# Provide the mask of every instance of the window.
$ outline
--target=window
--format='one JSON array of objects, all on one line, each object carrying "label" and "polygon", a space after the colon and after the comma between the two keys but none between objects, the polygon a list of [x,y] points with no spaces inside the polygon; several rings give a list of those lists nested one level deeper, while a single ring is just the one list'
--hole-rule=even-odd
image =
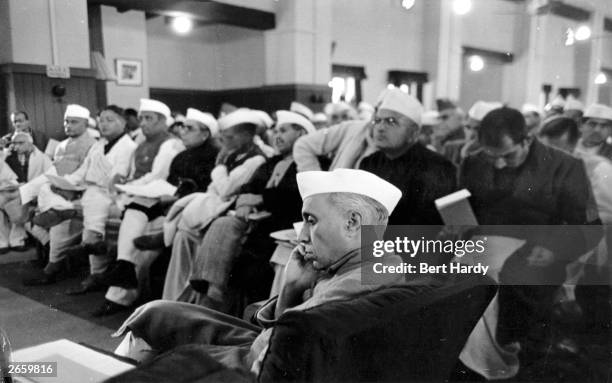
[{"label": "window", "polygon": [[359,103],[362,99],[361,80],[368,78],[365,74],[364,67],[340,65],[333,64],[332,67],[332,78],[328,85],[332,88],[332,102],[344,101],[350,103]]},{"label": "window", "polygon": [[423,86],[428,80],[428,73],[393,70],[388,72],[388,87],[396,87],[404,92],[412,95],[421,101],[423,97]]}]

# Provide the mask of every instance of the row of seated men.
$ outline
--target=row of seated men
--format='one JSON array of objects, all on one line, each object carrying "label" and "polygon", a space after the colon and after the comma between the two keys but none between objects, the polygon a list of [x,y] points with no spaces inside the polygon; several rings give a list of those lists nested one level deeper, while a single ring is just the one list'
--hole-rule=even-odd
[{"label": "row of seated men", "polygon": [[[378,176],[399,188],[403,194],[394,210],[388,209],[390,224],[434,225],[430,235],[436,235],[442,223],[433,201],[462,187],[470,190],[475,213],[481,224],[555,225],[560,224],[580,225],[599,222],[592,204],[595,199],[583,163],[570,155],[544,145],[528,131],[523,114],[510,108],[481,105],[472,114],[474,136],[479,147],[462,160],[458,180],[456,167],[447,159],[418,143],[423,111],[418,100],[395,89],[381,93],[372,120],[347,122],[316,132],[308,119],[296,113],[279,111],[276,115],[275,146],[280,155],[269,160],[253,142],[257,126],[262,124],[260,115],[247,109],[238,110],[216,121],[210,116],[194,110],[188,111],[181,137],[186,150],[181,152],[181,144],[166,132],[167,106],[152,100],[143,100],[140,110],[141,128],[147,140],[135,148],[129,169],[115,173],[109,155],[121,136],[121,112],[109,107],[102,112],[100,130],[104,139],[88,146],[77,172],[55,170],[73,183],[87,186],[84,192],[71,194],[45,183],[20,188],[21,205],[27,200],[27,192],[38,197],[38,214],[33,221],[50,228],[51,248],[50,261],[43,274],[29,283],[51,283],[59,277],[64,257],[91,254],[91,274],[78,291],[84,292],[101,285],[111,285],[99,313],[108,313],[133,305],[139,294],[139,280],[154,257],[150,250],[160,245],[173,248],[164,288],[164,298],[194,303],[223,311],[227,308],[228,285],[232,264],[241,251],[246,231],[253,229],[245,242],[265,240],[268,232],[287,227],[300,219],[300,205],[295,173],[320,169],[321,157],[331,158],[331,169],[358,168]],[[505,283],[521,285],[522,270],[536,270],[528,274],[554,274],[561,284],[565,276],[565,265],[588,250],[577,232],[570,232],[560,246],[550,239],[533,238],[530,247],[510,258],[515,271],[507,274]],[[537,297],[524,291],[534,291],[531,287],[505,289],[499,300],[519,314],[500,316],[498,335],[488,341],[511,345],[521,340],[531,323],[516,324],[517,317],[543,321],[551,310],[553,289],[540,289]],[[176,196],[151,200],[117,193],[115,184],[146,184],[162,178],[172,183],[173,173],[186,172],[187,176],[174,178],[178,187]],[[612,117],[609,108],[596,105],[585,113],[581,145],[604,151],[607,135],[597,141],[592,132],[610,128]],[[123,208],[123,218],[119,232],[117,261],[107,266],[103,224],[107,218],[111,199]],[[63,148],[79,140],[90,142],[83,135],[87,111],[80,107],[69,107],[66,113],[66,134],[73,137],[56,151],[55,164],[61,164]],[[515,373],[518,366],[512,360],[510,369],[492,369],[467,351],[461,360],[482,375],[493,377]],[[125,327],[156,312],[157,302],[138,310]],[[272,213],[267,223],[252,224],[248,218],[255,211],[267,211]],[[214,149],[209,140],[219,129],[222,149]],[[71,228],[77,214],[83,215],[83,232]],[[142,236],[156,225],[163,233]],[[179,181],[191,178],[191,187],[186,189]],[[114,122],[119,133],[111,134],[108,128]],[[189,132],[200,138],[190,143]],[[318,267],[324,269],[330,266],[322,263]],[[154,340],[144,339],[150,346]],[[594,123],[602,126],[589,129]],[[204,178],[198,186],[197,177]]]}]

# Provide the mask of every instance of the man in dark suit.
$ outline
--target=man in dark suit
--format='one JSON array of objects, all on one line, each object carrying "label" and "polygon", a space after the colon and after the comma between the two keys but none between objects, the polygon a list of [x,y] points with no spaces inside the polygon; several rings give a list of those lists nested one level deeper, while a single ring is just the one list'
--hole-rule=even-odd
[{"label": "man in dark suit", "polygon": [[[274,142],[276,148],[280,154],[272,158],[264,165],[260,167],[251,182],[242,191],[236,202],[235,214],[219,217],[212,222],[197,249],[193,264],[186,267],[171,263],[165,282],[163,298],[175,300],[190,300],[197,299],[202,305],[222,311],[229,309],[227,295],[228,282],[235,260],[242,251],[242,240],[251,226],[249,216],[258,211],[267,211],[272,215],[258,223],[247,241],[247,246],[257,246],[262,251],[273,249],[273,243],[268,238],[270,232],[289,227],[296,221],[300,221],[300,197],[296,181],[296,165],[293,160],[292,151],[294,142],[301,136],[315,131],[314,126],[304,117],[292,112],[278,111]],[[182,282],[186,279],[193,282],[186,288]],[[196,287],[197,293],[191,289]]]},{"label": "man in dark suit", "polygon": [[[565,266],[588,250],[590,243],[579,226],[598,222],[599,218],[591,203],[593,198],[584,166],[581,161],[559,150],[546,146],[528,134],[524,119],[519,111],[508,108],[500,108],[489,113],[483,120],[478,134],[481,151],[466,158],[460,170],[460,186],[468,189],[472,193],[471,202],[480,225],[515,225],[483,228],[487,233],[517,238],[526,240],[526,244],[507,259],[500,274],[499,307],[499,320],[497,330],[497,340],[501,345],[524,341],[530,330],[532,337],[535,326],[548,324],[552,306],[554,294],[565,278]],[[548,336],[540,332],[537,337]]]}]

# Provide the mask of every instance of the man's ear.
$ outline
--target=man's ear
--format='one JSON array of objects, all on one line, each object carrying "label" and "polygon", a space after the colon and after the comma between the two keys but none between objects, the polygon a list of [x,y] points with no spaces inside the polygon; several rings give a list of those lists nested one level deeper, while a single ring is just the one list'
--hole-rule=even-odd
[{"label": "man's ear", "polygon": [[348,216],[345,227],[347,232],[351,236],[355,235],[360,233],[360,231],[362,224],[362,216],[358,212],[352,211],[351,211]]}]

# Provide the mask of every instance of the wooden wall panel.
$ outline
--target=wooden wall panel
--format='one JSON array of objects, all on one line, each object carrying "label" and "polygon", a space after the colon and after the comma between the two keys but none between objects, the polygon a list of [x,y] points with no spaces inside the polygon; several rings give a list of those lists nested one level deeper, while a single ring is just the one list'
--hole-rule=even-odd
[{"label": "wooden wall panel", "polygon": [[[33,128],[43,131],[49,138],[61,139],[65,138],[63,131],[63,114],[67,105],[71,103],[76,103],[89,108],[93,115],[98,109],[96,93],[96,84],[94,78],[78,77],[73,77],[69,79],[56,79],[48,78],[45,74],[33,73],[14,73],[15,97],[16,109],[25,110],[30,116]],[[66,95],[60,98],[53,96],[52,89],[56,85],[63,85],[66,89]]]}]

